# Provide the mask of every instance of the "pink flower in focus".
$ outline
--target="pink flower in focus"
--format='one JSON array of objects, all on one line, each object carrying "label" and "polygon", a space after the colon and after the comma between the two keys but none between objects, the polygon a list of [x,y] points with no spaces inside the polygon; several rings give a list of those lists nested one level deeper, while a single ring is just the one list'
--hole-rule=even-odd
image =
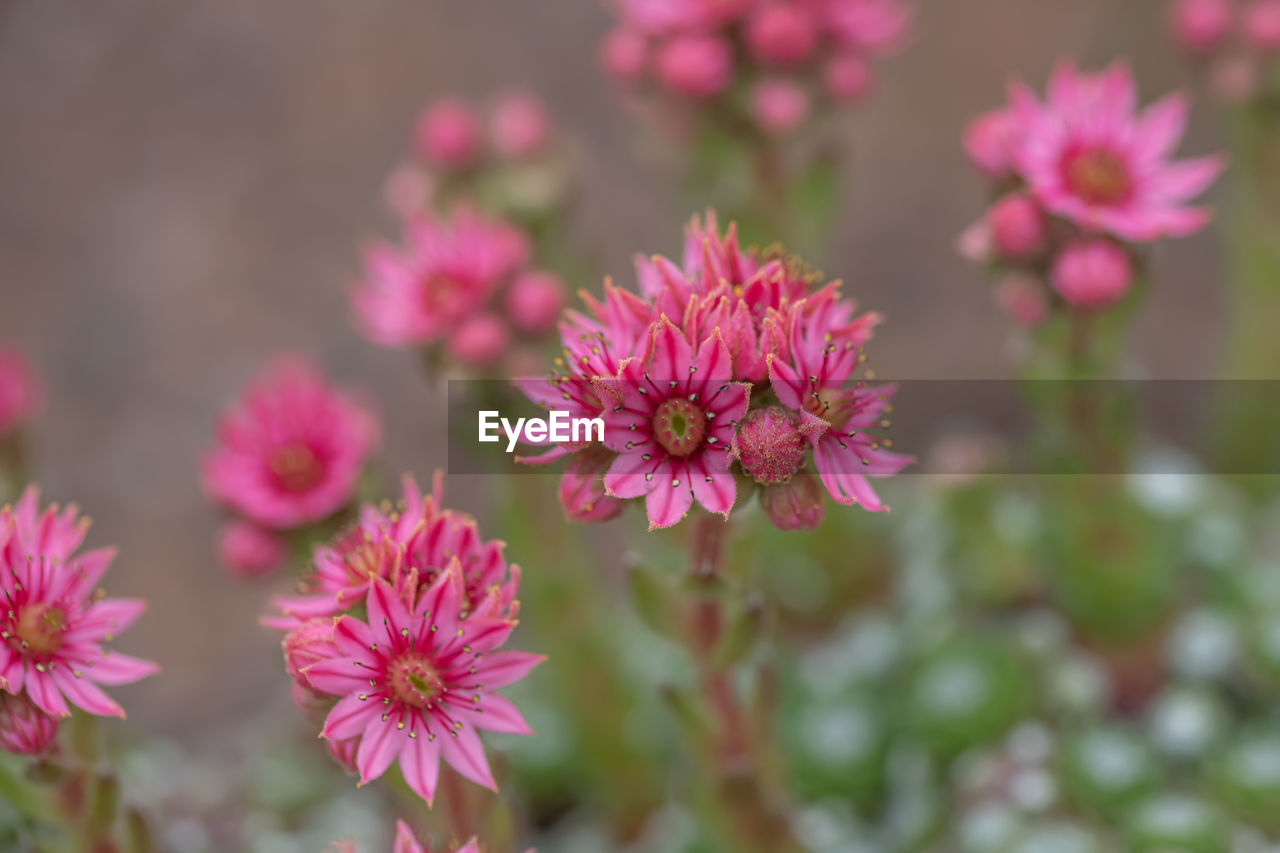
[{"label": "pink flower in focus", "polygon": [[1176,38],[1183,47],[1193,53],[1209,52],[1222,43],[1229,35],[1233,25],[1234,13],[1231,0],[1176,0],[1170,10],[1170,25]]},{"label": "pink flower in focus", "polygon": [[825,7],[826,26],[835,38],[845,47],[875,53],[886,53],[896,50],[902,46],[913,17],[911,10],[899,0],[829,0]]},{"label": "pink flower in focus", "polygon": [[736,498],[736,486],[729,465],[735,426],[746,414],[751,385],[733,381],[730,352],[718,330],[700,342],[696,354],[688,338],[664,316],[651,330],[644,354],[624,362],[616,380],[596,380],[603,393],[614,402],[605,413],[605,446],[619,454],[603,480],[607,493],[618,498],[645,497],[650,529],[672,526],[685,517],[695,500],[707,510],[727,518]]},{"label": "pink flower in focus", "polygon": [[40,512],[38,488],[30,485],[13,508],[0,508],[0,590],[8,606],[0,619],[0,687],[14,696],[24,694],[43,712],[57,718],[69,716],[68,701],[91,714],[125,717],[124,710],[97,686],[131,683],[158,671],[156,664],[102,648],[102,643],[127,629],[146,607],[141,599],[103,599],[97,587],[114,556],[114,549],[104,548],[77,554],[88,528],[87,519],[80,518],[74,505],[61,510],[54,504]]},{"label": "pink flower in focus", "polygon": [[222,563],[235,574],[244,577],[253,577],[269,573],[279,567],[286,559],[286,545],[278,534],[241,519],[233,519],[223,525],[218,538],[218,549]]},{"label": "pink flower in focus", "polygon": [[545,107],[541,100],[527,92],[513,92],[502,97],[494,107],[491,119],[491,133],[494,146],[500,156],[512,160],[523,159],[535,154],[544,146],[547,140],[549,123]]},{"label": "pink flower in focus", "polygon": [[1043,213],[1034,201],[1022,194],[1011,194],[998,201],[988,215],[992,239],[995,247],[1004,258],[1011,260],[1025,260],[1033,257],[1045,249],[1047,242],[1047,223]]},{"label": "pink flower in focus", "polygon": [[792,66],[806,61],[818,46],[818,27],[811,9],[799,3],[769,2],[755,9],[747,22],[746,41],[752,53],[759,61],[776,66]]},{"label": "pink flower in focus", "polygon": [[369,341],[385,347],[416,347],[436,343],[451,334],[463,320],[482,310],[502,281],[526,264],[529,253],[528,241],[519,230],[503,222],[484,218],[465,208],[446,221],[423,216],[413,217],[406,224],[405,246],[399,247],[379,243],[368,252],[365,263],[365,280],[353,290],[351,300],[362,332]]},{"label": "pink flower in focus", "polygon": [[554,326],[565,301],[565,284],[559,277],[547,272],[534,270],[521,274],[512,283],[507,295],[507,312],[515,326],[527,334],[541,334]]},{"label": "pink flower in focus", "polygon": [[11,695],[0,691],[0,748],[11,753],[34,756],[43,754],[57,735],[60,722],[36,706],[27,695]]},{"label": "pink flower in focus", "polygon": [[16,348],[0,346],[0,439],[4,438],[21,423],[29,418],[40,405],[42,397],[42,390],[23,353]]},{"label": "pink flower in focus", "polygon": [[645,37],[622,27],[607,34],[601,45],[600,52],[601,62],[606,71],[620,83],[631,84],[637,82],[644,73],[648,64],[648,46]]},{"label": "pink flower in focus", "polygon": [[506,325],[502,319],[491,313],[481,313],[463,320],[450,337],[447,344],[448,352],[455,361],[474,369],[480,369],[492,366],[499,361],[508,344],[510,336]]},{"label": "pink flower in focus", "polygon": [[859,56],[848,54],[841,54],[831,58],[825,66],[823,79],[828,94],[835,99],[845,101],[853,101],[863,96],[871,85],[871,72],[869,64]]},{"label": "pink flower in focus", "polygon": [[1013,98],[1024,134],[1015,159],[1035,198],[1048,211],[1088,229],[1101,229],[1129,241],[1146,242],[1167,236],[1184,236],[1202,228],[1210,218],[1205,210],[1185,206],[1218,176],[1224,163],[1216,156],[1173,162],[1168,157],[1185,130],[1187,103],[1183,95],[1169,95],[1137,116],[1135,83],[1129,70],[1120,64],[1098,75],[1080,75],[1072,65],[1063,64],[1055,71],[1043,104],[1024,86],[1015,87]]},{"label": "pink flower in focus", "polygon": [[732,83],[733,67],[732,46],[726,38],[710,35],[693,34],[676,36],[662,45],[657,57],[657,74],[662,83],[672,91],[695,98],[710,98],[723,92]]},{"label": "pink flower in focus", "polygon": [[417,127],[417,143],[420,154],[428,163],[448,168],[462,168],[467,166],[479,155],[480,133],[479,122],[469,106],[461,100],[448,98],[439,100],[428,108],[419,119]]},{"label": "pink flower in focus", "polygon": [[362,785],[380,777],[398,757],[401,771],[410,788],[430,803],[434,797],[441,759],[474,783],[496,789],[478,732],[482,730],[521,734],[531,733],[521,714],[511,702],[493,691],[522,679],[543,657],[515,651],[497,651],[513,629],[514,621],[494,616],[491,607],[464,616],[465,596],[461,573],[455,565],[446,570],[420,595],[409,588],[403,597],[383,579],[371,583],[366,603],[367,621],[344,615],[335,623],[334,638],[341,656],[312,665],[303,671],[310,685],[339,699],[327,719],[321,736],[336,740],[359,738],[356,762]]},{"label": "pink flower in focus", "polygon": [[809,98],[805,89],[797,84],[782,80],[766,80],[757,85],[752,96],[752,112],[756,122],[764,132],[775,134],[785,134],[795,129],[805,120],[809,112]]},{"label": "pink flower in focus", "polygon": [[1050,273],[1050,279],[1055,290],[1071,305],[1085,309],[1100,309],[1115,303],[1127,293],[1133,281],[1133,269],[1128,254],[1113,242],[1101,238],[1076,241],[1063,249],[1053,263]]},{"label": "pink flower in focus", "polygon": [[983,114],[969,124],[964,135],[964,146],[971,160],[978,169],[993,178],[1005,178],[1012,173],[1014,166],[1013,157],[1022,137],[1022,127],[1016,112],[1011,109],[1000,109]]},{"label": "pink flower in focus", "polygon": [[1256,48],[1264,52],[1273,52],[1280,48],[1280,0],[1255,0],[1245,9],[1242,22],[1242,29],[1245,39]]},{"label": "pink flower in focus", "polygon": [[322,520],[351,502],[359,475],[378,441],[379,428],[375,417],[348,396],[332,387],[315,367],[300,359],[283,359],[268,366],[219,422],[217,443],[203,461],[203,478],[206,492],[247,519],[266,528],[284,530]]}]

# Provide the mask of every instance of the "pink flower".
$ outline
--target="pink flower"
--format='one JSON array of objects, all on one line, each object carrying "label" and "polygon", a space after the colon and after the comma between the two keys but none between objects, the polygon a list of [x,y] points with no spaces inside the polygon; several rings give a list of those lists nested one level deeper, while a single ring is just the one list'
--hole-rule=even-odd
[{"label": "pink flower", "polygon": [[218,537],[218,550],[223,564],[235,574],[244,577],[260,576],[278,568],[286,559],[286,545],[278,534],[241,519],[234,519],[223,525]]},{"label": "pink flower", "polygon": [[624,28],[618,28],[607,34],[601,45],[600,54],[601,62],[606,71],[622,84],[632,84],[638,81],[645,72],[648,62],[648,47],[646,39],[641,35]]},{"label": "pink flower", "polygon": [[354,496],[356,482],[371,452],[377,446],[379,429],[375,417],[348,396],[332,387],[315,367],[300,359],[283,359],[268,366],[251,385],[238,403],[225,413],[219,423],[218,442],[203,460],[203,478],[207,493],[257,525],[276,530],[291,529],[327,518],[348,504]]},{"label": "pink flower", "polygon": [[478,733],[482,730],[522,734],[531,733],[521,714],[511,702],[493,691],[522,679],[543,657],[515,651],[498,651],[516,622],[492,615],[495,608],[484,608],[465,616],[465,591],[461,572],[455,563],[419,595],[412,586],[402,595],[383,579],[372,582],[366,602],[367,621],[350,616],[339,617],[333,634],[340,656],[311,665],[303,671],[310,685],[339,699],[325,722],[322,737],[338,740],[360,738],[356,761],[362,786],[382,775],[397,758],[409,788],[432,803],[442,759],[466,778],[488,788],[496,788]]},{"label": "pink flower", "polygon": [[1027,260],[1043,252],[1047,244],[1047,223],[1043,213],[1034,201],[1022,194],[1010,194],[997,202],[988,215],[993,243],[1003,257],[1009,260]]},{"label": "pink flower", "polygon": [[21,423],[29,418],[40,405],[43,394],[38,379],[32,371],[23,353],[16,348],[0,346],[0,439],[4,438]]},{"label": "pink flower", "polygon": [[1214,181],[1224,165],[1218,156],[1175,162],[1168,157],[1185,129],[1187,102],[1181,95],[1170,95],[1137,116],[1135,83],[1128,69],[1120,64],[1098,75],[1082,75],[1066,63],[1055,70],[1046,103],[1041,104],[1025,86],[1015,87],[1013,99],[1025,132],[1016,157],[1019,169],[1037,200],[1048,211],[1088,229],[1103,230],[1128,241],[1147,242],[1166,236],[1184,236],[1202,228],[1209,218],[1205,211],[1185,204]]},{"label": "pink flower", "polygon": [[818,46],[818,27],[810,8],[798,3],[768,2],[755,10],[747,22],[746,37],[747,43],[755,58],[767,64],[779,66],[791,66],[806,61]]},{"label": "pink flower", "polygon": [[11,753],[34,756],[43,754],[57,735],[60,722],[36,706],[27,695],[12,695],[0,692],[0,748]]},{"label": "pink flower", "polygon": [[859,56],[848,54],[841,54],[831,58],[825,66],[823,79],[828,94],[835,99],[845,101],[853,101],[863,96],[869,88],[871,81],[871,73],[869,64]]},{"label": "pink flower", "polygon": [[1170,10],[1170,25],[1177,40],[1187,50],[1196,53],[1210,52],[1224,41],[1232,30],[1234,13],[1231,0],[1176,0]]},{"label": "pink flower", "polygon": [[525,92],[513,92],[503,96],[494,107],[491,119],[491,133],[494,146],[500,156],[512,160],[520,160],[536,154],[547,142],[549,123],[545,106],[537,97]]},{"label": "pink flower", "polygon": [[645,497],[650,529],[675,525],[686,515],[695,500],[707,510],[727,518],[736,498],[736,485],[729,467],[735,424],[746,415],[751,385],[733,381],[729,350],[718,330],[700,342],[696,354],[690,340],[664,316],[651,330],[644,354],[623,364],[616,380],[596,380],[614,405],[605,412],[605,445],[619,454],[603,480],[607,493],[618,498]]},{"label": "pink flower", "polygon": [[807,118],[809,111],[809,98],[805,89],[797,84],[783,80],[766,80],[757,85],[752,96],[752,114],[758,126],[767,133],[776,134],[785,134],[795,129]]},{"label": "pink flower", "polygon": [[474,369],[480,369],[492,366],[499,361],[509,342],[510,334],[503,320],[491,313],[480,313],[463,320],[448,339],[447,348],[450,355],[455,361]]},{"label": "pink flower", "polygon": [[536,270],[521,274],[512,282],[507,295],[507,311],[514,325],[527,334],[541,334],[554,326],[565,301],[565,284],[559,277],[550,273]]},{"label": "pink flower", "polygon": [[1017,114],[1013,109],[1000,109],[983,114],[969,124],[964,135],[964,146],[971,160],[979,170],[994,178],[1004,178],[1012,173],[1014,166],[1013,157],[1022,137],[1023,130]]},{"label": "pink flower", "polygon": [[723,92],[732,83],[733,67],[732,46],[728,40],[719,36],[695,34],[675,36],[661,46],[657,58],[657,76],[670,91],[696,98],[710,98]]},{"label": "pink flower", "polygon": [[1097,309],[1106,307],[1117,301],[1127,293],[1133,281],[1133,269],[1128,254],[1113,242],[1102,239],[1087,239],[1072,243],[1062,250],[1052,264],[1050,278],[1054,288],[1070,305],[1086,309]]},{"label": "pink flower", "polygon": [[846,47],[874,53],[892,52],[900,47],[904,41],[913,17],[911,10],[898,0],[829,0],[825,8],[826,25],[836,39]]},{"label": "pink flower", "polygon": [[1273,52],[1280,48],[1280,0],[1255,0],[1244,11],[1242,23],[1243,34],[1248,42],[1263,52]]},{"label": "pink flower", "polygon": [[450,168],[462,168],[468,166],[479,154],[480,131],[478,119],[466,103],[458,99],[446,98],[438,101],[429,107],[420,117],[417,127],[418,150],[423,158],[434,165]]},{"label": "pink flower", "polygon": [[402,248],[380,243],[368,252],[365,264],[365,280],[353,290],[351,300],[363,335],[375,344],[388,347],[418,347],[436,343],[452,334],[462,321],[483,310],[503,281],[525,265],[529,252],[528,241],[520,231],[504,222],[485,219],[472,211],[462,208],[448,221],[422,216],[412,218],[406,223],[405,244]]},{"label": "pink flower", "polygon": [[91,714],[124,716],[124,711],[97,686],[132,683],[157,671],[155,664],[102,648],[102,643],[127,629],[146,607],[141,599],[102,599],[97,587],[115,554],[109,547],[77,554],[89,525],[72,505],[61,511],[55,504],[40,512],[38,488],[30,486],[13,508],[0,509],[0,589],[7,606],[0,618],[0,687],[14,696],[24,694],[43,712],[57,718],[69,716],[68,701]]}]

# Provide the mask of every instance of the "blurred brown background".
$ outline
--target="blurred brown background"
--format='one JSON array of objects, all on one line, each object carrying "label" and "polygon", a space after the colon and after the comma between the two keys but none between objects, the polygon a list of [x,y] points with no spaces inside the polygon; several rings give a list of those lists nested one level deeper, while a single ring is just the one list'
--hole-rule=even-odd
[{"label": "blurred brown background", "polygon": [[[0,338],[25,345],[50,387],[50,402],[38,432],[36,465],[49,498],[78,500],[96,519],[93,542],[119,544],[121,555],[107,582],[113,594],[148,596],[152,609],[118,645],[161,661],[163,676],[117,692],[132,712],[131,723],[178,735],[201,730],[208,737],[264,703],[288,702],[275,636],[255,623],[272,583],[244,584],[225,578],[214,557],[215,518],[197,489],[197,467],[218,411],[265,357],[283,350],[311,351],[345,381],[369,385],[387,419],[387,467],[426,473],[442,463],[443,396],[428,391],[411,358],[363,344],[349,325],[344,291],[357,273],[359,244],[385,223],[377,195],[422,103],[447,92],[480,97],[515,81],[539,90],[579,152],[583,187],[580,238],[624,282],[633,250],[677,252],[685,211],[594,65],[595,42],[610,20],[600,0],[79,0],[0,0]],[[880,69],[879,89],[851,125],[847,196],[828,273],[845,278],[862,303],[890,317],[870,355],[882,377],[992,377],[1005,375],[1006,326],[991,304],[982,274],[954,255],[953,236],[980,212],[982,187],[965,163],[958,137],[968,117],[1001,101],[1005,80],[1019,74],[1040,86],[1055,56],[1077,55],[1087,66],[1130,56],[1148,99],[1187,82],[1164,32],[1164,0],[920,0],[916,44]],[[1156,377],[1205,377],[1213,371],[1224,305],[1215,270],[1217,235],[1210,233],[1158,249],[1157,282],[1140,324],[1140,357]],[[1186,153],[1220,148],[1212,107],[1201,101]],[[481,483],[454,483],[452,504],[477,509]]]}]

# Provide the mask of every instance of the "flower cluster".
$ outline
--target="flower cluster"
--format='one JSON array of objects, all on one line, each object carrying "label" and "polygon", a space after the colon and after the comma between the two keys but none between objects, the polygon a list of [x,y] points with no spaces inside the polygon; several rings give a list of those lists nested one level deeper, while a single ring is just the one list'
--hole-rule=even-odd
[{"label": "flower cluster", "polygon": [[854,378],[879,315],[857,314],[854,302],[841,297],[838,281],[826,285],[799,260],[780,253],[740,249],[733,224],[721,235],[710,212],[704,223],[695,217],[688,228],[682,264],[660,257],[636,259],[639,295],[606,283],[602,301],[585,295],[586,311],[568,311],[560,326],[564,355],[549,378],[518,380],[521,390],[542,408],[569,411],[573,417],[602,417],[606,425],[603,443],[558,444],[522,461],[541,464],[570,456],[559,494],[570,519],[603,520],[618,515],[625,499],[644,498],[651,528],[676,525],[695,504],[727,518],[742,488],[758,492],[772,522],[782,529],[813,528],[822,517],[822,485],[837,502],[885,510],[866,478],[897,474],[912,458],[894,453],[876,431],[886,426],[892,387],[873,387]]},{"label": "flower cluster", "polygon": [[124,717],[124,710],[99,687],[131,683],[158,671],[154,664],[104,648],[102,644],[129,627],[146,608],[142,599],[104,599],[98,586],[115,554],[109,547],[79,553],[89,523],[74,506],[40,508],[38,489],[29,486],[15,506],[0,508],[0,591],[5,601],[0,617],[0,705],[0,747],[12,752],[35,754],[43,752],[56,734],[59,720],[70,715],[69,703],[91,714]]},{"label": "flower cluster", "polygon": [[313,569],[300,595],[276,599],[278,613],[263,622],[288,631],[282,644],[298,707],[323,724],[322,734],[333,757],[367,783],[381,776],[398,757],[407,785],[430,803],[435,795],[441,759],[476,784],[495,787],[478,731],[530,734],[522,715],[508,699],[493,692],[520,679],[542,660],[542,656],[499,649],[515,626],[519,570],[504,559],[501,542],[482,541],[474,519],[442,508],[439,477],[429,497],[406,477],[399,507],[363,505],[358,522],[329,544],[315,548]]},{"label": "flower cluster", "polygon": [[615,0],[620,25],[606,36],[600,51],[605,69],[626,87],[648,87],[676,99],[714,104],[721,109],[738,114],[768,134],[783,134],[803,125],[820,99],[838,105],[859,99],[871,82],[870,61],[901,46],[913,15],[899,0]]},{"label": "flower cluster", "polygon": [[13,347],[0,346],[0,441],[4,440],[31,416],[40,403],[42,393],[39,382],[21,351]]},{"label": "flower cluster", "polygon": [[203,486],[211,498],[236,515],[223,529],[219,546],[225,564],[241,574],[257,574],[277,567],[287,552],[282,536],[328,520],[350,506],[355,499],[358,480],[379,440],[380,426],[370,410],[345,393],[334,388],[316,367],[300,359],[283,359],[268,365],[218,423],[218,441],[203,460]]},{"label": "flower cluster", "polygon": [[1191,58],[1206,69],[1213,91],[1226,102],[1242,102],[1277,94],[1274,72],[1280,64],[1280,0],[1174,0],[1169,9],[1170,27],[1179,44]]},{"label": "flower cluster", "polygon": [[377,243],[366,253],[364,280],[353,289],[351,300],[362,333],[372,342],[383,347],[424,349],[434,363],[450,362],[472,371],[494,369],[509,351],[513,336],[536,337],[552,328],[564,302],[564,285],[556,275],[529,267],[530,247],[524,232],[505,222],[485,217],[469,208],[458,208],[449,219],[415,213],[405,220],[403,244]]},{"label": "flower cluster", "polygon": [[1061,303],[1080,310],[1100,310],[1123,298],[1135,280],[1138,248],[1162,238],[1184,236],[1203,228],[1210,214],[1188,203],[1212,183],[1223,167],[1221,159],[1213,156],[1183,161],[1172,160],[1170,154],[1184,133],[1188,107],[1185,97],[1173,93],[1138,113],[1135,81],[1127,67],[1118,64],[1098,74],[1081,74],[1069,63],[1056,68],[1043,102],[1023,84],[1013,86],[1008,106],[978,117],[965,132],[965,146],[975,166],[991,181],[997,200],[984,217],[961,237],[961,251],[976,261],[993,264],[1007,274],[998,297],[1023,324],[1033,325],[1045,318],[1050,299],[1040,282],[1048,281]]}]

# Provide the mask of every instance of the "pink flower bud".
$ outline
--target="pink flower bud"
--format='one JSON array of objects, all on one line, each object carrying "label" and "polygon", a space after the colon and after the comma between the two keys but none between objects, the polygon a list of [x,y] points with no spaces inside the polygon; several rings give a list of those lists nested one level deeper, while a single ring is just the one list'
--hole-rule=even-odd
[{"label": "pink flower bud", "polygon": [[805,459],[808,444],[798,428],[798,419],[783,407],[771,406],[764,409],[752,409],[739,426],[732,451],[741,464],[744,472],[760,483],[779,483],[788,480],[799,470]]},{"label": "pink flower bud", "polygon": [[1011,194],[998,201],[988,215],[993,243],[1001,255],[1008,260],[1019,261],[1032,258],[1044,250],[1047,236],[1047,222],[1039,206],[1028,196],[1020,194]]},{"label": "pink flower bud", "polygon": [[334,618],[317,618],[310,619],[288,632],[282,642],[282,648],[287,671],[291,678],[303,684],[308,684],[305,674],[306,668],[322,661],[330,659],[338,655],[338,651],[334,638]]},{"label": "pink flower bud", "polygon": [[494,146],[500,156],[512,160],[527,158],[537,153],[546,144],[549,123],[545,107],[539,98],[527,93],[516,92],[503,96],[494,107],[491,119],[491,133]]},{"label": "pink flower bud", "polygon": [[0,347],[0,438],[4,437],[21,423],[26,420],[39,408],[43,394],[39,381],[32,371],[23,353],[16,348]]},{"label": "pink flower bud", "polygon": [[1170,11],[1170,25],[1175,37],[1185,50],[1195,53],[1201,53],[1211,51],[1223,42],[1231,31],[1233,13],[1231,0],[1176,0]]},{"label": "pink flower bud", "polygon": [[471,164],[479,152],[480,131],[477,119],[468,105],[457,99],[442,99],[427,109],[419,120],[417,128],[417,141],[420,154],[427,161],[435,165],[450,168],[463,168]]},{"label": "pink flower bud", "polygon": [[1000,279],[995,288],[995,299],[998,306],[1019,326],[1026,329],[1036,328],[1044,322],[1048,313],[1047,294],[1044,286],[1037,278],[1021,273],[1014,273]]},{"label": "pink flower bud", "polygon": [[1095,238],[1079,240],[1067,246],[1053,262],[1050,276],[1054,289],[1070,304],[1078,308],[1099,309],[1111,305],[1127,293],[1133,281],[1133,270],[1129,256],[1123,249],[1110,241]]},{"label": "pink flower bud", "polygon": [[983,114],[970,123],[964,134],[964,146],[971,160],[980,171],[994,178],[1005,178],[1011,173],[1013,166],[1013,153],[1021,134],[1020,124],[1012,110],[1001,109]]},{"label": "pink flower bud", "polygon": [[776,3],[765,4],[755,12],[747,23],[746,37],[748,46],[754,57],[764,63],[780,66],[796,65],[805,61],[812,53],[817,45],[818,35],[817,26],[810,11],[800,4]]},{"label": "pink flower bud", "polygon": [[756,122],[765,133],[784,134],[796,129],[809,115],[809,98],[807,92],[799,85],[788,81],[778,80],[768,80],[759,84],[753,93],[751,104],[752,113]]},{"label": "pink flower bud", "polygon": [[634,84],[644,73],[648,63],[648,47],[644,37],[627,29],[615,29],[606,35],[601,45],[600,52],[601,62],[606,71],[622,84]]},{"label": "pink flower bud", "polygon": [[820,481],[810,473],[804,472],[791,477],[788,481],[764,486],[760,498],[762,506],[774,525],[782,530],[812,530],[818,526],[823,517],[825,494]]},{"label": "pink flower bud", "polygon": [[992,262],[995,257],[995,251],[991,226],[989,216],[984,216],[963,231],[956,240],[956,248],[961,256],[975,263],[984,264]]},{"label": "pink flower bud", "polygon": [[356,737],[339,740],[324,739],[325,746],[331,756],[348,774],[355,775],[359,773],[356,763],[356,757],[362,737]]},{"label": "pink flower bud", "polygon": [[854,101],[863,96],[869,88],[871,80],[871,73],[869,64],[859,56],[848,54],[833,56],[827,63],[824,69],[824,81],[827,91],[832,98],[844,101]]},{"label": "pink flower bud", "polygon": [[448,340],[448,350],[451,356],[464,365],[475,368],[481,368],[493,365],[500,357],[508,344],[509,336],[508,329],[501,319],[491,314],[480,314],[464,321]]},{"label": "pink flower bud", "polygon": [[709,98],[719,94],[729,87],[733,74],[732,46],[727,39],[714,35],[688,34],[673,37],[662,46],[657,58],[658,77],[665,86],[675,92],[697,98]]},{"label": "pink flower bud", "polygon": [[574,454],[560,481],[559,488],[559,498],[567,518],[572,521],[591,522],[607,521],[619,515],[623,508],[623,501],[605,495],[603,477],[616,455],[602,447],[589,447]]},{"label": "pink flower bud", "polygon": [[539,334],[553,327],[564,304],[566,288],[562,280],[553,274],[542,271],[529,271],[520,275],[512,282],[507,295],[507,311],[512,323],[521,331],[531,334]]},{"label": "pink flower bud", "polygon": [[255,577],[271,572],[280,566],[286,558],[285,544],[278,535],[247,521],[236,519],[225,524],[219,534],[218,547],[222,562],[232,573],[242,577]]},{"label": "pink flower bud", "polygon": [[57,734],[59,722],[41,710],[22,692],[16,696],[0,691],[0,748],[12,753],[35,756],[44,753]]},{"label": "pink flower bud", "polygon": [[1252,4],[1245,9],[1243,20],[1243,32],[1247,41],[1262,52],[1273,52],[1280,48],[1280,0],[1255,0]]}]

